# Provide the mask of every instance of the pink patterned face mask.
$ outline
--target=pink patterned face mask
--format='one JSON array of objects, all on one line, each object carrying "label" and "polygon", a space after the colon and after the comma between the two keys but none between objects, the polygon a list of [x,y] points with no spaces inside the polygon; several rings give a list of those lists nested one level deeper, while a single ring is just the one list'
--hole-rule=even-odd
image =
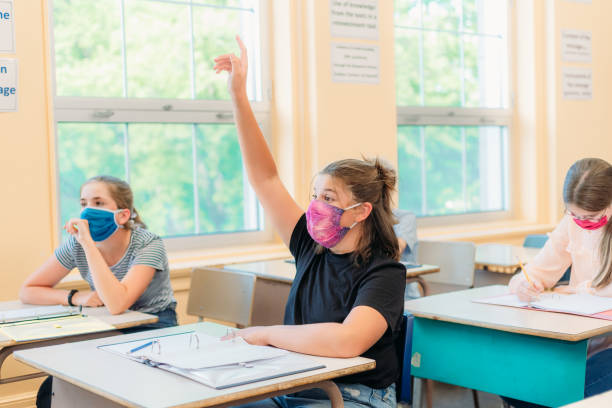
[{"label": "pink patterned face mask", "polygon": [[341,216],[345,211],[360,205],[361,203],[354,204],[344,209],[333,206],[323,201],[314,199],[316,200],[312,200],[306,212],[307,228],[310,235],[314,241],[327,248],[331,248],[337,245],[343,239],[347,232],[357,224],[357,222],[353,223],[350,227],[341,227],[340,222]]},{"label": "pink patterned face mask", "polygon": [[575,223],[580,227],[587,230],[596,230],[607,224],[608,220],[607,216],[605,214],[599,221],[595,221],[583,220],[575,218],[573,218]]}]

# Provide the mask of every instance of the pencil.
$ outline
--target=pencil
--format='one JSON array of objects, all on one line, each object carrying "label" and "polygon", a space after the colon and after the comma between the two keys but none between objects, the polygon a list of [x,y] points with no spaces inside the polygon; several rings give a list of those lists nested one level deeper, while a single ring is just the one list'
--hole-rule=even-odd
[{"label": "pencil", "polygon": [[533,283],[529,277],[520,259],[518,259],[518,261],[520,268],[522,271],[525,277],[529,283],[529,284],[533,286]]}]

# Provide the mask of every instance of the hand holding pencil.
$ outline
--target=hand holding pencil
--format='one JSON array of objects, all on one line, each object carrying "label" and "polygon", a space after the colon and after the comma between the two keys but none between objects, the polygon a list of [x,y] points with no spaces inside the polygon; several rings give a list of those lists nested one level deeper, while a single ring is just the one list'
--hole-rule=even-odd
[{"label": "hand holding pencil", "polygon": [[529,302],[535,300],[539,298],[540,293],[544,291],[543,285],[538,281],[529,276],[523,264],[519,258],[518,262],[522,273],[525,279],[519,284],[516,293],[518,297],[521,301],[525,301]]}]

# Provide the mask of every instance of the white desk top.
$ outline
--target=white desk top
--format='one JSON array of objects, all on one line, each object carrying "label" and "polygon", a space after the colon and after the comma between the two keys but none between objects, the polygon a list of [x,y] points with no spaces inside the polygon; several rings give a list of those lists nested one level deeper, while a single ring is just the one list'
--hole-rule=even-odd
[{"label": "white desk top", "polygon": [[405,302],[405,310],[419,317],[493,329],[550,338],[572,341],[577,341],[593,337],[597,335],[612,332],[612,321],[568,314],[548,312],[477,303],[470,301],[476,299],[490,297],[507,293],[507,286],[501,285],[495,285],[429,296]]},{"label": "white desk top", "polygon": [[[242,272],[250,272],[261,278],[279,281],[291,284],[295,278],[296,270],[295,264],[284,260],[273,260],[269,261],[265,261],[226,265],[223,269]],[[431,273],[439,272],[439,267],[434,265],[423,265],[416,268],[410,268],[406,270],[407,279],[409,278]]]},{"label": "white desk top", "polygon": [[[128,311],[119,315],[111,315],[107,308],[103,307],[97,308],[83,308],[83,314],[97,317],[101,320],[112,325],[117,329],[122,329],[157,322],[158,317],[154,315],[133,311]],[[41,305],[30,305],[24,304],[19,301],[8,301],[4,302],[0,302],[0,310],[4,311],[32,307],[38,307]],[[22,343],[23,342],[17,342],[0,332],[0,348]]]},{"label": "white desk top", "polygon": [[140,407],[209,406],[233,401],[274,391],[289,389],[298,385],[307,384],[375,368],[375,360],[359,357],[346,359],[309,356],[327,367],[325,368],[221,390],[217,390],[178,375],[148,366],[96,348],[99,345],[142,338],[148,338],[157,335],[195,330],[212,335],[224,335],[227,327],[206,322],[131,334],[120,336],[19,351],[14,353],[16,359],[77,386],[121,404]]},{"label": "white desk top", "polygon": [[597,395],[580,401],[564,406],[564,408],[608,408],[612,407],[612,391],[609,391],[602,394]]},{"label": "white desk top", "polygon": [[524,263],[530,262],[537,254],[541,250],[538,248],[533,248],[504,244],[496,244],[481,244],[476,247],[475,263],[480,265],[493,266],[510,267],[517,268],[519,265],[519,259]]}]

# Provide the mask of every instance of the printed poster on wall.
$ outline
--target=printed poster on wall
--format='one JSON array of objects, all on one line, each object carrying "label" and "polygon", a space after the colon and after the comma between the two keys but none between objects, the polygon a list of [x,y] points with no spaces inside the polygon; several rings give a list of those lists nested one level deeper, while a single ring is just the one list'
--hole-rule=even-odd
[{"label": "printed poster on wall", "polygon": [[593,96],[593,87],[592,70],[588,68],[573,68],[565,67],[562,71],[562,91],[564,99],[573,100],[590,100]]},{"label": "printed poster on wall", "polygon": [[16,59],[0,59],[0,112],[12,112],[17,111],[17,98],[18,94],[17,90],[18,76],[18,65]]},{"label": "printed poster on wall", "polygon": [[331,59],[332,81],[337,82],[360,83],[379,83],[379,69],[380,65],[379,46],[363,44],[347,43],[331,43]]},{"label": "printed poster on wall", "polygon": [[15,53],[14,21],[13,10],[13,0],[0,0],[0,53]]},{"label": "printed poster on wall", "polygon": [[592,62],[592,37],[591,32],[578,30],[561,30],[561,50],[562,60],[570,62]]},{"label": "printed poster on wall", "polygon": [[330,0],[330,11],[331,37],[343,37],[373,40],[377,40],[379,36],[378,29],[378,0]]}]

